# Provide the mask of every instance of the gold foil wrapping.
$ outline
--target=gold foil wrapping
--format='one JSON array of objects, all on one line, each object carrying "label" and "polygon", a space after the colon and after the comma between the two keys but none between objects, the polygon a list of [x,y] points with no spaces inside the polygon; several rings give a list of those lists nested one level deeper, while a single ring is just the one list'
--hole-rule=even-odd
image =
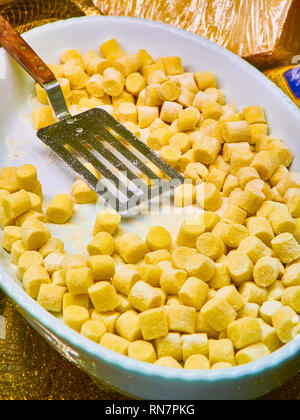
[{"label": "gold foil wrapping", "polygon": [[17,311],[15,307],[2,294],[0,289],[0,400],[76,400],[122,400],[127,398],[101,384],[95,385],[89,377],[75,366],[63,358],[53,349],[34,331],[30,327]]},{"label": "gold foil wrapping", "polygon": [[93,4],[92,0],[17,0],[8,2],[4,5],[0,6],[0,13],[4,15],[15,28],[17,28],[20,33],[27,31],[35,27],[58,20],[87,15],[96,15],[100,13]]},{"label": "gold foil wrapping", "polygon": [[216,42],[260,67],[266,67],[279,62],[288,61],[291,57],[300,48],[300,0],[294,0],[94,0],[95,4],[103,15],[121,15],[156,20],[171,24],[193,32]]}]

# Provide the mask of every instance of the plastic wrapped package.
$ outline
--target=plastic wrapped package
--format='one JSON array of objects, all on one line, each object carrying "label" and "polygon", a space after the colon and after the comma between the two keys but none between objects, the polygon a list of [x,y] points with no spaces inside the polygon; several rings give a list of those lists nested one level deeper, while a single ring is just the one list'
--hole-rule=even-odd
[{"label": "plastic wrapped package", "polygon": [[208,39],[212,40],[234,52],[259,67],[268,67],[286,61],[290,61],[295,52],[300,51],[300,0],[294,0],[155,0],[94,0],[94,3],[103,15],[121,15],[156,20],[175,25],[198,34]]}]

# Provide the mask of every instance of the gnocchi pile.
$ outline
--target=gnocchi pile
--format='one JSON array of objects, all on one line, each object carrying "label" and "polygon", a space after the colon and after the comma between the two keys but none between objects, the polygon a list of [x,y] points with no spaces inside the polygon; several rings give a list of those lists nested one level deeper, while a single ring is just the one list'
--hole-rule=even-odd
[{"label": "gnocchi pile", "polygon": [[[63,242],[50,236],[48,223],[65,224],[71,219],[77,205],[96,202],[98,196],[80,178],[75,182],[70,193],[56,195],[45,207],[36,168],[30,164],[2,169],[0,175],[0,224],[3,230],[1,244],[17,268],[17,274],[27,293],[48,311],[63,315],[63,321],[72,329],[104,347],[134,359],[165,367],[206,370],[228,368],[252,362],[270,354],[295,338],[300,332],[300,174],[289,171],[294,155],[281,140],[270,135],[264,110],[259,106],[249,106],[241,112],[226,102],[211,71],[191,73],[184,72],[180,57],[160,57],[156,61],[144,50],[128,55],[114,38],[100,45],[101,58],[97,51],[90,51],[83,55],[74,49],[61,53],[61,64],[50,66],[59,81],[72,114],[102,106],[190,181],[175,190],[174,204],[178,207],[197,205],[203,209],[198,217],[185,219],[175,238],[162,226],[151,227],[145,240],[134,233],[120,233],[121,216],[112,209],[98,214],[93,226],[93,239],[87,246],[87,257],[65,253]],[[43,106],[33,110],[32,119],[36,130],[56,121],[44,90],[36,85],[36,96]],[[101,175],[89,167],[100,180]]]}]

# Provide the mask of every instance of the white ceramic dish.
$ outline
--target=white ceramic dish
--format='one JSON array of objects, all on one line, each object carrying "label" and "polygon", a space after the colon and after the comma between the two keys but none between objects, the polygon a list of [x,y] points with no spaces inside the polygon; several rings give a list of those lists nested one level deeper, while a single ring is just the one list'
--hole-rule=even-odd
[{"label": "white ceramic dish", "polygon": [[[15,277],[15,273],[5,253],[1,252],[0,285],[6,294],[15,302],[26,319],[61,353],[76,364],[94,378],[137,398],[153,399],[250,399],[258,397],[276,387],[300,369],[300,337],[270,356],[252,364],[222,371],[204,372],[164,369],[132,360],[100,347],[74,332],[42,308],[25,293]],[[144,47],[155,57],[166,55],[178,55],[182,57],[185,69],[193,71],[210,70],[217,74],[218,85],[224,90],[228,103],[234,104],[240,109],[248,105],[262,105],[267,111],[267,117],[273,134],[285,140],[295,154],[294,168],[300,170],[300,145],[298,139],[300,131],[300,111],[290,100],[261,73],[223,48],[192,34],[168,25],[130,18],[98,17],[72,19],[43,26],[26,33],[24,37],[47,63],[56,63],[61,52],[69,48],[76,48],[83,52],[96,48],[107,39],[115,36],[127,51],[134,52]],[[37,166],[40,178],[48,200],[54,193],[70,191],[74,176],[36,137],[31,125],[30,116],[32,105],[33,81],[0,48],[0,63],[5,65],[5,78],[0,81],[0,127],[1,138],[0,167],[31,162]],[[90,238],[93,223],[97,209],[92,206],[80,206],[72,223],[62,227],[51,227],[52,233],[66,241],[68,252],[83,252],[85,245]],[[141,217],[125,223],[126,229],[133,230],[144,236],[148,226],[158,218]],[[172,229],[178,226],[178,217],[173,218],[170,227],[168,217],[162,217],[160,223]]]}]

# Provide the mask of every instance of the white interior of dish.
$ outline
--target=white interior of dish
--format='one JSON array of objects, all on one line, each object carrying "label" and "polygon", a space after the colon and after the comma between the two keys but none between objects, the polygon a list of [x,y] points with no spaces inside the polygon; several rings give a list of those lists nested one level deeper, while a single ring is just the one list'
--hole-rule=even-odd
[{"label": "white interior of dish", "polygon": [[[47,63],[58,63],[60,54],[64,49],[75,48],[83,53],[91,49],[97,49],[102,42],[114,36],[126,51],[133,53],[145,47],[154,58],[167,55],[177,55],[181,57],[186,71],[212,70],[217,77],[218,85],[225,93],[227,103],[233,104],[240,110],[249,105],[261,105],[265,108],[272,135],[284,139],[295,154],[294,168],[300,170],[300,148],[299,139],[300,127],[299,110],[269,81],[257,71],[211,43],[195,37],[190,37],[188,33],[172,31],[165,25],[151,26],[138,21],[109,18],[100,22],[96,20],[74,20],[54,25],[49,25],[29,32],[23,36]],[[32,127],[30,113],[36,103],[33,98],[34,82],[2,49],[0,55],[0,63],[5,72],[5,78],[0,80],[0,139],[1,143],[0,156],[0,166],[18,166],[24,163],[35,164],[44,190],[46,204],[58,192],[70,192],[72,184],[77,176],[43,144],[38,140]],[[50,225],[51,233],[65,242],[67,252],[86,254],[86,245],[92,237],[92,228],[97,212],[96,205],[76,205],[76,212],[70,223],[62,226]],[[123,219],[122,228],[133,231],[144,237],[151,225],[163,225],[175,235],[184,216],[178,214],[166,215],[138,216],[132,219]],[[0,260],[6,271],[15,277],[15,270],[9,262],[9,257],[1,249]]]}]

